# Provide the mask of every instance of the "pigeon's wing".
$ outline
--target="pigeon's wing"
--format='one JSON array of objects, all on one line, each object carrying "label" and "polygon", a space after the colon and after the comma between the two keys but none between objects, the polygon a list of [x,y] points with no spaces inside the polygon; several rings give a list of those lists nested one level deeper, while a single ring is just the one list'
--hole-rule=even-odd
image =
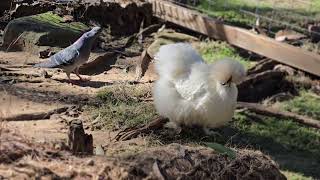
[{"label": "pigeon's wing", "polygon": [[51,57],[50,60],[55,64],[59,66],[65,66],[74,64],[79,58],[80,54],[79,50],[71,46],[59,52]]},{"label": "pigeon's wing", "polygon": [[80,54],[80,52],[75,48],[71,46],[68,47],[51,56],[49,60],[35,65],[35,67],[53,68],[57,68],[74,64],[79,58]]}]

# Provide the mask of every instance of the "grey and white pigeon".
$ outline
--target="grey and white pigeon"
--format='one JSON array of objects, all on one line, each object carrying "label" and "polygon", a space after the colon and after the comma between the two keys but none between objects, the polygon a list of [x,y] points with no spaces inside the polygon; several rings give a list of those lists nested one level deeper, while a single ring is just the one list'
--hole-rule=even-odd
[{"label": "grey and white pigeon", "polygon": [[93,43],[96,38],[101,31],[101,27],[94,27],[89,31],[85,33],[76,41],[73,44],[62,50],[50,57],[50,59],[41,63],[34,65],[34,67],[49,68],[60,68],[64,70],[67,76],[69,81],[71,82],[70,76],[71,72],[75,72],[75,73],[79,78],[80,80],[84,80],[79,74],[79,67],[83,65],[84,63],[88,61]]}]

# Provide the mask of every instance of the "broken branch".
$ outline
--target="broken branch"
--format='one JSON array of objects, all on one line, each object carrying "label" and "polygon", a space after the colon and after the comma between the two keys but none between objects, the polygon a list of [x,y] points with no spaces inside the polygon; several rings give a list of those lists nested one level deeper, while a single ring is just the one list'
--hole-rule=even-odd
[{"label": "broken branch", "polygon": [[64,112],[68,110],[70,107],[66,106],[68,107],[63,107],[48,111],[49,112],[43,112],[28,114],[21,114],[14,116],[3,118],[4,121],[21,121],[32,120],[36,120],[49,119],[51,115],[55,114],[59,114]]},{"label": "broken branch", "polygon": [[256,113],[268,116],[278,117],[279,118],[290,119],[294,121],[298,122],[307,126],[308,126],[320,129],[320,121],[313,119],[312,118],[296,114],[292,112],[284,111],[280,111],[276,109],[269,107],[264,106],[256,103],[238,102],[237,107],[238,108],[244,108]]}]

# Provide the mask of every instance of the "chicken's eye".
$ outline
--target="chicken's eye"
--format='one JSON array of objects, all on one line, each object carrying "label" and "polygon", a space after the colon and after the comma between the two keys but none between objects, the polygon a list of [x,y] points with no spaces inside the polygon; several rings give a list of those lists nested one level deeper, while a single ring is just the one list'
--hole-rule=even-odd
[{"label": "chicken's eye", "polygon": [[224,85],[223,86],[231,83],[232,79],[232,75],[226,82],[220,84]]}]

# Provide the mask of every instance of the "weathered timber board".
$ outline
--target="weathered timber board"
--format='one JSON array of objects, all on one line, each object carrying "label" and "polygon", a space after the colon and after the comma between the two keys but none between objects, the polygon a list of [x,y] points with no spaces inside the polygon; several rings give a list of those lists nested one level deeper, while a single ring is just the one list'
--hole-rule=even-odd
[{"label": "weathered timber board", "polygon": [[176,5],[167,1],[157,0],[148,0],[152,3],[154,16],[159,18],[176,24],[203,34],[207,35],[216,39],[227,41],[229,43],[236,46],[253,52],[291,66],[303,70],[312,74],[320,76],[320,55],[313,53],[291,45],[275,41],[274,39],[259,35],[244,29],[224,24],[212,18],[203,15],[195,11]]}]

